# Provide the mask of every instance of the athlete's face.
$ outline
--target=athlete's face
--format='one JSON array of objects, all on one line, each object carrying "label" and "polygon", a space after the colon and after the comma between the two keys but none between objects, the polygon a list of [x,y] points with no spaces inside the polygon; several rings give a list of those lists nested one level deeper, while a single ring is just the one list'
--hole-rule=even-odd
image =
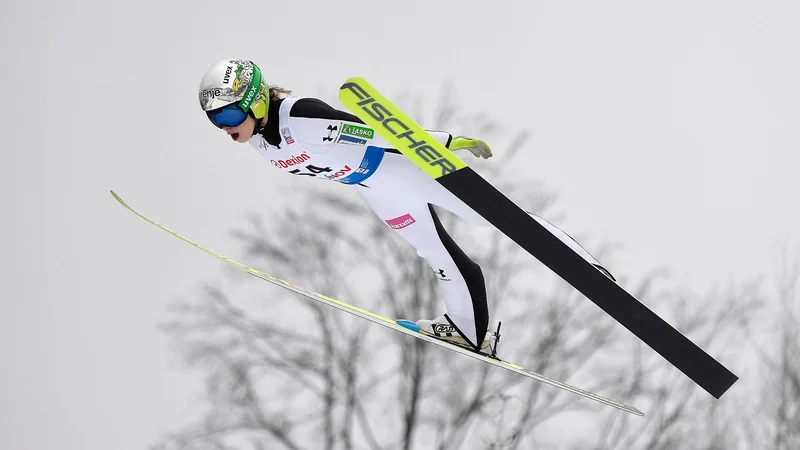
[{"label": "athlete's face", "polygon": [[223,130],[235,141],[239,143],[247,143],[253,134],[257,120],[248,114],[244,122],[235,127],[223,126]]}]

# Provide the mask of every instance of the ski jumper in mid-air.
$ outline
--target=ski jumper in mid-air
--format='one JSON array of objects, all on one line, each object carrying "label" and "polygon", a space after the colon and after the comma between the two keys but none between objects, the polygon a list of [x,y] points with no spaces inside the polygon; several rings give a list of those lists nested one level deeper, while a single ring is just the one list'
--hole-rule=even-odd
[{"label": "ski jumper in mid-air", "polygon": [[[438,206],[473,224],[492,226],[489,222],[429,176],[354,115],[338,110],[315,98],[295,98],[285,89],[268,86],[259,69],[252,61],[231,59],[218,62],[208,69],[202,78],[199,89],[200,104],[213,124],[227,133],[237,143],[248,143],[276,169],[300,176],[320,177],[352,187],[362,196],[375,214],[417,250],[418,255],[427,261],[438,284],[447,312],[435,319],[423,319],[416,322],[422,332],[478,351],[490,345],[495,335],[488,331],[489,319],[486,288],[481,268],[465,254],[447,233],[431,205]],[[488,158],[493,156],[488,145],[480,140],[439,131],[428,131],[432,136],[452,151],[467,150],[477,157]],[[542,225],[608,276],[614,279],[593,257],[567,234],[538,216],[532,215]]]}]

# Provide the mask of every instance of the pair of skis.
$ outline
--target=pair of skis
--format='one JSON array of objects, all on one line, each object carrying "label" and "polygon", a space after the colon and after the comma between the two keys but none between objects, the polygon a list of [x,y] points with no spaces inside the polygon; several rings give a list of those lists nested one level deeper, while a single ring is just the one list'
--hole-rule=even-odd
[{"label": "pair of skis", "polygon": [[639,416],[645,415],[641,411],[634,407],[618,402],[531,371],[511,362],[504,361],[492,355],[481,353],[437,339],[422,333],[407,321],[390,319],[374,313],[272,276],[222,255],[152,220],[133,209],[116,193],[112,190],[111,192],[115,199],[127,209],[146,221],[218,259],[263,280],[299,294],[307,298],[346,312],[402,333],[421,339],[430,343],[511,371],[550,385]]},{"label": "pair of skis", "polygon": [[[382,95],[363,78],[351,78],[340,87],[339,99],[347,108],[430,176],[480,214],[497,228],[579,291],[714,397],[718,398],[738,380],[736,376],[612,280],[575,252],[480,176]],[[495,352],[491,355],[483,354],[436,339],[420,332],[406,322],[393,320],[276,278],[219,254],[153,221],[130,208],[113,190],[113,195],[120,203],[143,219],[209,254],[250,274],[319,302],[428,342],[636,415],[645,415],[638,409],[547,377],[496,357]]]}]

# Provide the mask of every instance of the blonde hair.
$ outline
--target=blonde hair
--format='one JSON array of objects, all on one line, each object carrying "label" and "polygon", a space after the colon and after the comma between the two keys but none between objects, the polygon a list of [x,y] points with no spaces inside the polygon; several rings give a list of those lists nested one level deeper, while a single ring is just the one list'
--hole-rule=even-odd
[{"label": "blonde hair", "polygon": [[269,97],[271,101],[277,100],[285,96],[291,95],[292,91],[278,86],[270,86],[269,89]]}]

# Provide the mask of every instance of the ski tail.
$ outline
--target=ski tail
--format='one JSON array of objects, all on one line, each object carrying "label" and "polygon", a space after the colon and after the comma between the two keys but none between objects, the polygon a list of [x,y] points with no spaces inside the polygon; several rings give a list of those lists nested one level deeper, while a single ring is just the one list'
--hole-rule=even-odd
[{"label": "ski tail", "polygon": [[345,106],[419,167],[529,253],[553,271],[709,393],[719,399],[739,378],[629,293],[611,278],[591,264],[474,171],[388,100],[364,79],[355,77],[347,80],[340,88],[339,99]]}]

